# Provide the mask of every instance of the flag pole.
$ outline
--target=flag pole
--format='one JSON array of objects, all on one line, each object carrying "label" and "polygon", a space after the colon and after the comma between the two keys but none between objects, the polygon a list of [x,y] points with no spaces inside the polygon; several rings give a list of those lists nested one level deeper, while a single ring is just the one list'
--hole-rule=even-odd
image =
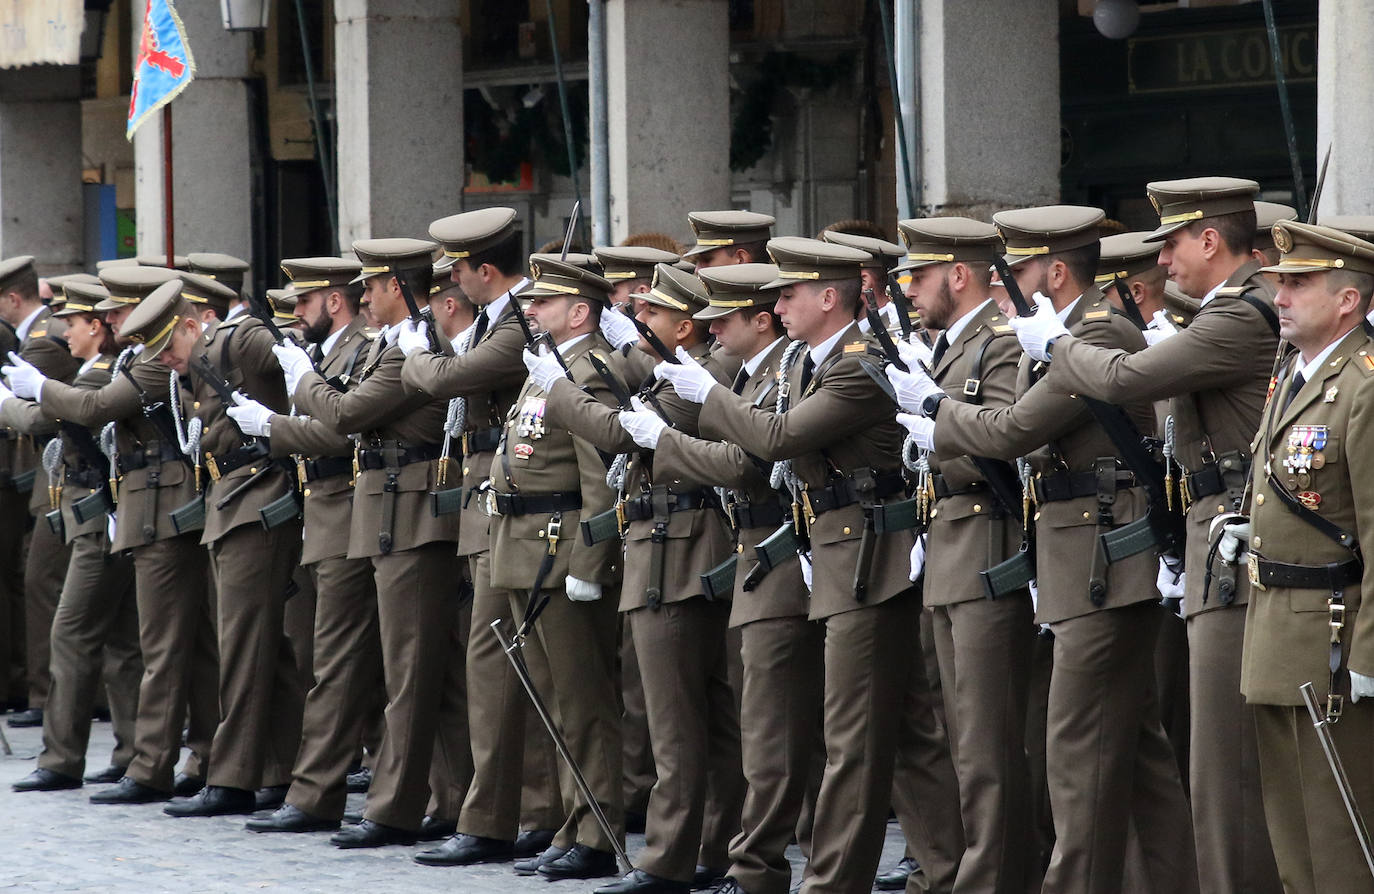
[{"label": "flag pole", "polygon": [[174,255],[173,183],[173,150],[171,105],[169,101],[162,108],[164,198],[164,236],[168,268],[175,268]]}]

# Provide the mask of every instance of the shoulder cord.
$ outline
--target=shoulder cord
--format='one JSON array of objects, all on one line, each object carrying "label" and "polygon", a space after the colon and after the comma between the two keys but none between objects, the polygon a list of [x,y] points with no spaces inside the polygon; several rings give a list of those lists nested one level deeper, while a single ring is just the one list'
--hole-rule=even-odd
[{"label": "shoulder cord", "polygon": [[[118,459],[117,434],[117,421],[111,421],[104,425],[99,434],[98,443],[101,450],[109,460],[112,476],[116,474]],[[135,345],[130,345],[122,350],[111,367],[110,382],[115,381],[121,371],[130,365],[135,355]]]},{"label": "shoulder cord", "polygon": [[179,449],[195,463],[199,463],[200,445],[204,422],[198,417],[193,417],[183,426],[178,375],[173,369],[169,374],[169,404],[173,420],[174,430],[177,436]]},{"label": "shoulder cord", "polygon": [[[778,393],[774,411],[780,415],[786,412],[788,408],[789,389],[786,385],[790,370],[797,357],[806,346],[804,342],[797,340],[790,344],[782,357],[779,368],[779,382]],[[770,478],[770,486],[779,491],[786,490],[796,493],[801,487],[801,482],[792,470],[791,460],[781,460],[774,463]]]},{"label": "shoulder cord", "polygon": [[[448,402],[446,416],[442,431],[442,439],[440,461],[442,467],[451,455],[453,440],[461,437],[466,426],[466,397],[457,395]],[[455,347],[455,357],[462,357],[471,347],[476,331],[476,322],[466,329],[461,344]]]}]

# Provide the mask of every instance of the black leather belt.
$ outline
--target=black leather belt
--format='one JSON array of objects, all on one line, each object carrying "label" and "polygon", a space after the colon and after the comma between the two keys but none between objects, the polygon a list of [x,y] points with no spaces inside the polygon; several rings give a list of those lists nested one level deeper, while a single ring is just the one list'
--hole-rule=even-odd
[{"label": "black leather belt", "polygon": [[441,448],[439,444],[425,444],[409,446],[402,446],[398,444],[394,448],[388,445],[378,448],[367,448],[359,450],[357,454],[358,466],[360,470],[379,470],[387,468],[389,459],[394,459],[397,467],[403,467],[411,464],[439,459]]},{"label": "black leather belt", "polygon": [[463,454],[469,456],[494,451],[498,445],[501,437],[502,427],[491,427],[465,433],[462,437]]},{"label": "black leather belt", "polygon": [[579,510],[582,505],[581,492],[559,492],[536,494],[491,492],[497,511],[504,516],[518,516]]},{"label": "black leather belt", "polygon": [[1359,560],[1351,559],[1344,562],[1315,565],[1290,564],[1257,559],[1255,563],[1259,584],[1266,588],[1272,587],[1334,591],[1362,580],[1363,566]]},{"label": "black leather belt", "polygon": [[220,454],[206,457],[205,464],[212,480],[217,480],[239,468],[267,457],[269,449],[264,441],[255,441],[254,443],[235,448]]},{"label": "black leather belt", "polygon": [[64,479],[65,483],[72,484],[93,489],[100,487],[106,483],[106,476],[98,470],[90,467],[77,469],[68,468],[65,472]]},{"label": "black leather belt", "polygon": [[[1232,476],[1237,487],[1243,488],[1250,471],[1250,463],[1248,459],[1237,458],[1224,457],[1221,462],[1213,461],[1206,464],[1196,471],[1187,475],[1186,480],[1189,495],[1196,500],[1231,490],[1226,481],[1227,476]],[[1234,468],[1225,468],[1226,463],[1232,464]]]},{"label": "black leather belt", "polygon": [[[845,478],[822,488],[808,488],[804,493],[809,514],[814,517],[837,508],[841,508],[859,502],[860,498],[856,485],[851,478]],[[901,474],[896,471],[879,471],[874,476],[876,486],[873,495],[873,499],[881,499],[897,494],[904,493],[905,483]]]},{"label": "black leather belt", "polygon": [[117,464],[118,471],[122,474],[145,467],[178,460],[182,455],[177,448],[158,442],[151,442],[143,448],[128,454],[119,454]]},{"label": "black leather belt", "polygon": [[303,476],[305,483],[351,473],[352,469],[351,457],[342,457],[326,456],[313,459],[304,459],[299,462],[297,468]]},{"label": "black leather belt", "polygon": [[963,488],[954,489],[949,487],[943,475],[936,473],[931,475],[932,483],[937,500],[952,496],[984,492],[987,488],[985,482],[980,480],[971,482]]},{"label": "black leather belt", "polygon": [[776,528],[788,517],[788,512],[779,500],[762,502],[738,501],[728,503],[731,516],[737,529],[764,528]]},{"label": "black leather belt", "polygon": [[[1078,473],[1062,472],[1033,479],[1033,487],[1036,499],[1040,504],[1098,495],[1098,484],[1096,474],[1092,472],[1082,472]],[[1131,471],[1116,471],[1116,491],[1136,486],[1136,478]]]},{"label": "black leather belt", "polygon": [[[714,491],[701,489],[680,493],[668,493],[668,507],[670,513],[700,509],[709,506],[716,499]],[[654,519],[651,495],[643,495],[626,501],[623,505],[623,513],[626,521],[636,521]]]}]

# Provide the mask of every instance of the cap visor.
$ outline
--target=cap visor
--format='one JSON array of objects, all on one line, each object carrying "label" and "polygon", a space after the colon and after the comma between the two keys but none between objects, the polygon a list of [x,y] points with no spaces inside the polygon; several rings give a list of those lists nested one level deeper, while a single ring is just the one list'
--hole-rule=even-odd
[{"label": "cap visor", "polygon": [[145,343],[143,349],[137,356],[135,362],[142,363],[155,361],[160,353],[165,349],[170,342],[175,326],[174,326],[163,336],[150,343]]},{"label": "cap visor", "polygon": [[1013,268],[1030,260],[1035,257],[1041,257],[1044,255],[1023,255],[1003,254],[1003,261],[1009,268]]},{"label": "cap visor", "polygon": [[1171,234],[1191,224],[1193,220],[1189,220],[1161,226],[1141,239],[1144,242],[1161,242]]},{"label": "cap visor", "polygon": [[1266,266],[1259,268],[1260,272],[1269,273],[1287,273],[1296,274],[1321,272],[1333,269],[1329,267],[1317,265],[1303,265],[1281,264]]},{"label": "cap visor", "polygon": [[455,264],[457,259],[449,256],[446,254],[432,265],[435,272],[442,272],[449,271]]},{"label": "cap visor", "polygon": [[888,270],[888,274],[897,274],[932,265],[941,262],[933,261],[923,261],[906,261]]},{"label": "cap visor", "polygon": [[698,244],[690,248],[682,254],[682,258],[687,258],[708,253],[718,248],[724,248],[730,246],[722,245],[702,245]]},{"label": "cap visor", "polygon": [[727,307],[721,306],[709,305],[693,314],[693,319],[698,320],[709,320],[718,319],[727,316],[735,311],[756,309],[757,306],[739,307]]}]

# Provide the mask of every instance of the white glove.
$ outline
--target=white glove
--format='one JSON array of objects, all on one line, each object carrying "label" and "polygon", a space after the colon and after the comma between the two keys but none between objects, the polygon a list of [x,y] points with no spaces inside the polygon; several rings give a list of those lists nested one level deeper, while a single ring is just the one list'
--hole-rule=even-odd
[{"label": "white glove", "polygon": [[527,347],[522,353],[522,358],[529,374],[529,378],[544,392],[548,393],[557,380],[566,376],[556,357],[550,353],[536,354]]},{"label": "white glove", "polygon": [[1037,305],[1036,313],[1029,317],[1013,317],[1010,322],[1025,353],[1036,361],[1046,361],[1050,358],[1047,352],[1049,342],[1056,338],[1067,334],[1067,329],[1059,318],[1051,300],[1040,292],[1035,292],[1034,299]]},{"label": "white glove", "polygon": [[258,402],[247,397],[240,392],[234,392],[235,406],[227,408],[227,413],[246,435],[270,437],[270,420],[273,414],[271,409]]},{"label": "white glove", "polygon": [[935,426],[935,422],[927,417],[913,414],[898,412],[895,417],[897,422],[905,427],[912,436],[919,450],[928,451],[933,449],[933,441]]},{"label": "white glove", "polygon": [[300,381],[307,373],[315,369],[309,357],[294,341],[288,340],[281,344],[275,345],[271,348],[283,372],[287,396],[293,396]]},{"label": "white glove", "polygon": [[431,350],[428,333],[428,324],[408,318],[402,323],[397,335],[396,343],[407,357],[418,352]]},{"label": "white glove", "polygon": [[602,313],[600,317],[600,331],[609,343],[618,350],[637,344],[640,338],[639,332],[631,319],[620,311],[608,311]]},{"label": "white glove", "polygon": [[1234,513],[1230,513],[1213,518],[1209,533],[1214,537],[1220,530],[1220,538],[1217,549],[1217,554],[1226,565],[1235,565],[1241,555],[1247,551],[1252,531],[1250,520],[1247,516]]},{"label": "white glove", "polygon": [[6,399],[16,397],[13,391],[2,383],[0,383],[0,404]]},{"label": "white glove", "polygon": [[1374,696],[1374,677],[1369,676],[1350,670],[1349,674],[1351,683],[1351,696],[1352,702],[1357,702],[1362,698]]},{"label": "white glove", "polygon": [[15,353],[11,351],[8,355],[11,364],[3,366],[0,370],[9,381],[10,387],[15,395],[27,399],[38,399],[39,393],[46,378],[39,370]]},{"label": "white glove", "polygon": [[576,602],[589,602],[599,600],[602,595],[602,585],[599,583],[582,580],[571,575],[565,577],[565,591],[569,599]]},{"label": "white glove", "polygon": [[927,535],[923,533],[917,537],[910,554],[910,567],[909,580],[915,582],[920,576],[923,570],[925,559],[925,552]]},{"label": "white glove", "polygon": [[1167,599],[1182,599],[1184,595],[1186,574],[1182,568],[1181,563],[1177,558],[1169,556],[1160,556],[1158,561],[1157,588],[1162,598]]},{"label": "white glove", "polygon": [[804,555],[799,554],[798,556],[801,568],[804,583],[807,589],[809,594],[813,591],[813,569],[811,560]]},{"label": "white glove", "polygon": [[925,400],[932,395],[943,393],[942,389],[918,366],[912,365],[910,372],[904,372],[892,364],[887,364],[884,369],[885,375],[893,387],[902,408],[914,413],[920,413]]},{"label": "white glove", "polygon": [[1163,310],[1156,310],[1151,322],[1142,333],[1148,345],[1152,346],[1178,333],[1178,329]]},{"label": "white glove", "polygon": [[922,365],[929,367],[933,364],[933,349],[922,340],[918,332],[913,331],[908,339],[895,341],[900,358],[912,369],[916,369]]},{"label": "white glove", "polygon": [[669,381],[679,396],[688,401],[702,404],[711,390],[720,383],[682,348],[678,346],[676,354],[680,364],[672,364],[665,361],[655,365],[654,374],[659,379]]},{"label": "white glove", "polygon": [[622,427],[641,448],[655,449],[663,431],[668,426],[656,412],[640,409],[632,411],[620,411],[619,420]]}]

